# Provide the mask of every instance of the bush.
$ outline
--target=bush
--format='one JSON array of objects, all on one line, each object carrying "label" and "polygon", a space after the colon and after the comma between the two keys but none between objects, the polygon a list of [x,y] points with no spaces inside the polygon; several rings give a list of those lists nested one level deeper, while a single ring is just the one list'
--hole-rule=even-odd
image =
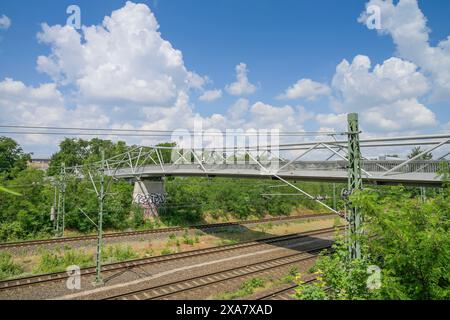
[{"label": "bush", "polygon": [[169,248],[165,248],[161,250],[161,255],[173,254],[171,253],[173,253],[171,249]]},{"label": "bush", "polygon": [[46,250],[42,252],[42,253],[38,264],[34,271],[36,273],[47,273],[64,271],[68,266],[72,265],[76,265],[81,268],[93,265],[94,260],[92,255],[85,253],[80,250],[77,251],[73,250],[63,250],[63,253],[58,250],[53,252]]},{"label": "bush", "polygon": [[233,292],[228,292],[223,294],[218,298],[226,300],[230,300],[247,296],[253,294],[254,290],[255,289],[264,286],[265,282],[263,279],[259,278],[252,278],[243,282],[238,290]]},{"label": "bush", "polygon": [[138,258],[138,254],[129,246],[116,245],[114,246],[107,246],[104,251],[102,257],[102,261],[106,262],[107,263],[118,262]]},{"label": "bush", "polygon": [[[450,209],[449,188],[447,184],[441,192],[423,203],[404,187],[386,187],[381,190],[366,190],[358,192],[351,196],[351,202],[361,210],[363,217],[365,234],[360,237],[363,259],[349,259],[347,245],[341,240],[334,245],[334,252],[329,255],[320,255],[313,270],[322,276],[323,286],[319,281],[307,287],[300,280],[297,298],[365,299],[450,299],[450,248],[449,215]],[[369,289],[368,283],[371,281],[369,268],[372,264],[381,270],[380,288]],[[327,292],[323,291],[325,286],[331,288]]]},{"label": "bush", "polygon": [[15,263],[14,262],[10,254],[6,252],[0,252],[0,280],[1,280],[13,277],[23,273],[23,268],[19,265]]}]

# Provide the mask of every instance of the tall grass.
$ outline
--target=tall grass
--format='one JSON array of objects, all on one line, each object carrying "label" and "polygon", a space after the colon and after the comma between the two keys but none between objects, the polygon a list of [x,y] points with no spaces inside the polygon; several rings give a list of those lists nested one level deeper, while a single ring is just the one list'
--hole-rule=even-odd
[{"label": "tall grass", "polygon": [[259,288],[264,287],[265,283],[264,279],[255,277],[247,280],[242,283],[238,290],[231,292],[226,292],[217,297],[218,299],[225,300],[230,300],[238,298],[241,298],[253,294],[255,289]]},{"label": "tall grass", "polygon": [[[81,268],[94,265],[94,254],[87,253],[82,250],[66,249],[58,250],[53,251],[45,250],[41,252],[38,264],[34,270],[34,273],[47,273],[64,271],[69,265],[76,265]],[[129,246],[116,245],[112,246],[106,246],[103,251],[102,258],[102,263],[110,263],[133,259],[138,257],[138,254]]]},{"label": "tall grass", "polygon": [[1,280],[13,277],[23,273],[23,268],[18,264],[13,261],[11,256],[9,253],[5,252],[0,252],[0,280]]},{"label": "tall grass", "polygon": [[46,250],[42,251],[39,261],[37,265],[33,271],[38,274],[64,271],[68,266],[72,265],[76,265],[80,267],[84,267],[92,265],[94,260],[92,255],[83,252],[70,249],[61,251],[59,250],[52,251]]},{"label": "tall grass", "polygon": [[133,259],[138,258],[138,254],[133,250],[131,246],[113,245],[115,246],[107,246],[104,251],[102,258],[102,261],[107,263],[118,262]]}]

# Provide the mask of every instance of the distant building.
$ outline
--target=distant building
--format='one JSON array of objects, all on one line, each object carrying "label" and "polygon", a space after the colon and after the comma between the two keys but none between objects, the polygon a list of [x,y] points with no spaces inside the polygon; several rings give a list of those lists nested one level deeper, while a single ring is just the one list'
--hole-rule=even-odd
[{"label": "distant building", "polygon": [[31,160],[28,164],[29,167],[40,170],[47,170],[49,166],[50,159],[40,158],[34,158],[36,159],[31,159]]},{"label": "distant building", "polygon": [[392,160],[396,161],[394,160],[399,160],[403,161],[407,159],[404,159],[397,156],[383,155],[384,156],[380,156],[379,155],[378,160],[383,160],[388,161]]},{"label": "distant building", "polygon": [[398,156],[384,155],[380,155],[378,156],[371,156],[367,157],[367,160],[378,161],[394,161],[399,160],[404,161],[407,159],[401,158]]}]

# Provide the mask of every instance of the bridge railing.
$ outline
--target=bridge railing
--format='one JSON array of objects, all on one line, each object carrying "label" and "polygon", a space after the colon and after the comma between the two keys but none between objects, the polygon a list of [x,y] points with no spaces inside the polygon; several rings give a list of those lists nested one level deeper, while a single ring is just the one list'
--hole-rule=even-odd
[{"label": "bridge railing", "polygon": [[[291,164],[284,170],[291,170],[295,167],[296,170],[322,170],[345,171],[347,170],[347,162],[343,160],[339,160],[335,161],[299,161]],[[435,173],[439,171],[442,166],[443,162],[450,165],[450,161],[446,160],[436,161],[438,160],[416,160],[406,164],[405,165],[394,170],[393,172],[400,173],[411,173],[415,172],[420,173]],[[377,173],[382,173],[397,167],[406,160],[362,160],[362,169],[368,172]]]},{"label": "bridge railing", "polygon": [[[209,164],[205,162],[201,165],[198,163],[185,163],[175,164],[167,163],[162,166],[154,164],[148,164],[134,168],[134,174],[138,175],[144,173],[151,171],[153,173],[161,172],[163,174],[163,170],[174,169],[180,169],[189,171],[193,171],[205,169],[207,171],[216,171],[231,170],[236,171],[243,170],[260,170],[260,165],[247,160],[242,160],[229,163],[217,163]],[[334,161],[300,161],[294,162],[283,168],[287,162],[283,161],[278,162],[278,166],[268,167],[273,172],[280,168],[279,172],[300,171],[336,171],[347,172],[347,162],[343,160],[336,160]],[[450,161],[419,160],[421,161],[413,161],[391,172],[395,174],[402,173],[437,173],[440,169],[444,161],[450,166]],[[396,167],[405,161],[400,160],[366,160],[362,162],[362,169],[368,173],[377,174],[381,174]],[[128,167],[124,167],[116,170],[116,175],[126,174],[130,174],[132,170]]]},{"label": "bridge railing", "polygon": [[[446,160],[445,161],[427,160],[415,160],[408,163],[403,166],[396,169],[392,172],[405,173],[411,173],[415,172],[426,173],[436,173],[441,169],[443,162],[450,164],[450,161]],[[405,161],[399,160],[397,161],[387,160],[385,161],[363,161],[363,168],[370,172],[383,172],[395,168]]]}]

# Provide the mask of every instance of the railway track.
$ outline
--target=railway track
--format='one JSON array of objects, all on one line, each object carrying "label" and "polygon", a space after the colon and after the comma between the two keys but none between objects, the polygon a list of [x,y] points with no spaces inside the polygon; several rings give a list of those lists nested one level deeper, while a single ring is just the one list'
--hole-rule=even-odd
[{"label": "railway track", "polygon": [[[272,291],[269,293],[258,297],[256,300],[292,300],[292,297],[295,293],[295,289],[299,286],[295,284],[289,284],[291,285],[287,285],[281,289],[280,290]],[[314,279],[312,279],[304,282],[306,283],[304,284],[311,283],[317,280]]]},{"label": "railway track", "polygon": [[[230,222],[211,224],[205,224],[193,225],[185,227],[172,227],[157,229],[134,231],[107,233],[103,235],[103,239],[138,236],[143,235],[169,233],[183,231],[187,229],[194,229],[205,230],[236,226],[270,222],[295,220],[300,219],[305,219],[321,217],[326,218],[337,217],[337,214],[310,214],[308,215],[281,217],[277,217],[254,220],[249,220],[237,222]],[[59,238],[45,239],[39,240],[23,241],[0,243],[0,250],[16,248],[20,248],[53,244],[75,242],[82,241],[97,240],[97,235],[88,235],[86,236],[65,237]]]},{"label": "railway track", "polygon": [[[156,263],[160,263],[188,258],[239,250],[243,248],[255,247],[263,245],[293,240],[316,235],[321,235],[332,232],[336,230],[342,230],[344,226],[334,228],[327,228],[309,231],[307,232],[270,237],[257,240],[246,241],[241,243],[188,251],[184,252],[146,258],[143,258],[108,264],[103,264],[102,269],[103,273],[107,273],[124,270]],[[0,282],[0,291],[14,288],[41,284],[47,282],[53,282],[67,279],[70,276],[65,272],[57,272],[1,281]],[[94,275],[96,271],[94,266],[80,269],[80,276]]]},{"label": "railway track", "polygon": [[293,265],[310,260],[314,260],[322,250],[331,248],[331,244],[324,246],[317,246],[307,251],[300,253],[291,254],[283,257],[279,257],[255,263],[245,266],[236,267],[213,273],[172,282],[170,283],[113,296],[106,298],[109,300],[147,300],[175,298],[177,295],[184,294],[189,291],[195,290],[211,286],[216,286],[221,283],[241,279],[243,280],[248,277]]},{"label": "railway track", "polygon": [[[288,284],[283,287],[277,290],[272,291],[274,290],[268,292],[268,293],[261,295],[260,294],[256,300],[294,300],[293,296],[295,293],[295,289],[299,286],[296,284]],[[310,285],[317,281],[317,277],[314,277],[310,279],[303,282],[303,284],[308,285]],[[330,291],[330,287],[326,287],[324,290],[328,293]]]}]

